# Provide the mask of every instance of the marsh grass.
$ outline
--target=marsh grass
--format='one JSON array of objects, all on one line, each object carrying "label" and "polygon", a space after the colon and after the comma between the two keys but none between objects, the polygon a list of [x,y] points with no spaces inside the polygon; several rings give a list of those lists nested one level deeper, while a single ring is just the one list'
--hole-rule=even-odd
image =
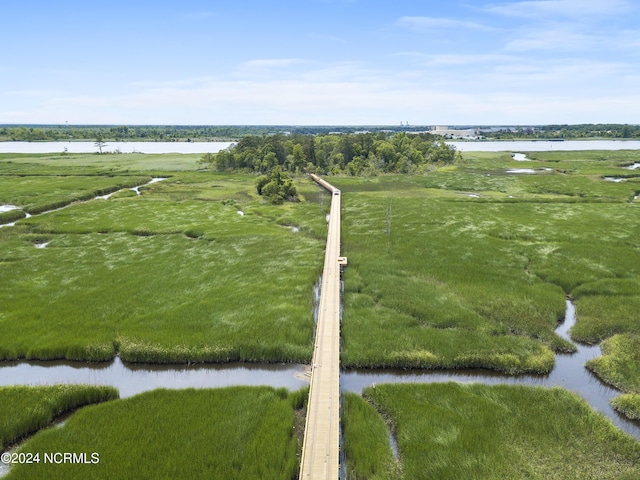
[{"label": "marsh grass", "polygon": [[30,439],[21,447],[20,452],[56,451],[67,452],[98,452],[100,457],[99,465],[14,465],[6,479],[50,479],[54,467],[56,477],[68,479],[103,478],[276,479],[290,480],[297,475],[299,447],[295,416],[302,407],[306,391],[295,392],[267,387],[233,387],[216,390],[157,390],[126,399],[87,408],[75,414],[60,428],[41,432]]},{"label": "marsh grass", "polygon": [[620,334],[606,339],[601,343],[602,356],[592,359],[587,362],[587,367],[607,383],[612,385],[625,392],[640,394],[640,335]]},{"label": "marsh grass", "polygon": [[25,213],[21,210],[12,210],[0,213],[0,225],[8,223],[14,222],[25,217]]},{"label": "marsh grass", "polygon": [[0,387],[0,451],[18,440],[51,424],[58,416],[82,406],[118,398],[118,391],[111,387],[99,387],[80,385],[61,385],[57,386],[37,387],[18,386]]},{"label": "marsh grass", "polygon": [[139,153],[121,154],[70,154],[63,156],[59,154],[0,154],[0,173],[11,173],[39,175],[46,174],[118,174],[143,171],[145,175],[159,176],[155,173],[179,171],[194,171],[202,168],[198,161],[203,155],[197,154],[143,154]]},{"label": "marsh grass", "polygon": [[123,188],[131,188],[148,182],[152,178],[147,176],[123,176],[117,177],[97,175],[83,176],[76,175],[72,176],[0,176],[0,203],[16,204],[23,211],[33,215],[63,207],[75,202],[89,200],[97,196],[114,192]]},{"label": "marsh grass", "polygon": [[[551,351],[572,351],[576,348],[553,333],[564,314],[564,297],[570,295],[577,303],[578,320],[571,337],[592,343],[618,332],[638,333],[640,300],[640,217],[628,198],[638,186],[635,178],[620,184],[603,181],[603,174],[629,174],[622,166],[628,161],[628,152],[587,153],[583,158],[573,152],[527,163],[526,167],[554,169],[531,175],[508,175],[506,169],[524,166],[504,154],[465,154],[466,162],[421,176],[389,176],[331,179],[344,192],[343,245],[350,264],[345,273],[345,310],[343,332],[343,359],[348,366],[387,366],[417,368],[490,368],[510,372],[545,371],[553,365]],[[385,212],[390,197],[394,205],[391,233],[386,235]],[[472,191],[480,198],[469,197]]]},{"label": "marsh grass", "polygon": [[633,420],[640,420],[640,394],[624,394],[611,400],[610,402],[613,408],[622,414]]},{"label": "marsh grass", "polygon": [[[324,217],[317,204],[303,202],[275,207],[261,204],[254,192],[253,177],[187,172],[142,188],[140,196],[122,196],[76,204],[66,209],[23,220],[19,226],[1,231],[0,278],[0,323],[5,333],[0,339],[0,359],[49,359],[108,360],[118,352],[125,361],[176,363],[180,362],[277,361],[306,362],[311,358],[313,321],[313,285],[321,270],[326,229]],[[33,241],[36,237],[49,239],[47,249],[33,249]],[[299,225],[297,234],[281,224]],[[246,213],[242,218],[237,212],[241,207]]]},{"label": "marsh grass", "polygon": [[365,389],[362,395],[390,420],[395,430],[404,477],[414,479],[486,479],[509,478],[563,479],[631,479],[640,476],[640,443],[620,431],[606,418],[593,410],[579,396],[559,388],[548,389],[535,387],[446,383],[423,385],[410,384],[382,385]]},{"label": "marsh grass", "polygon": [[347,479],[373,480],[378,479],[402,479],[400,465],[395,459],[390,445],[388,428],[384,420],[372,405],[356,394],[344,392],[341,415],[342,419],[342,429],[344,440],[343,446],[346,464]]}]

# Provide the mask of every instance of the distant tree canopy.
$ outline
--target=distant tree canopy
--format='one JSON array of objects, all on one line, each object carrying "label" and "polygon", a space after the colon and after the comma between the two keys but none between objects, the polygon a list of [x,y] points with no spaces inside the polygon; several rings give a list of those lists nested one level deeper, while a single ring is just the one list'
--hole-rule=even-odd
[{"label": "distant tree canopy", "polygon": [[[14,125],[2,124],[0,128],[0,141],[45,141],[92,140],[100,136],[105,142],[118,141],[153,141],[176,142],[236,140],[246,135],[258,136],[279,134],[283,136],[317,135],[324,136],[333,134],[352,135],[356,136],[365,131],[370,131],[373,137],[389,136],[395,133],[406,133],[423,137],[439,138],[425,132],[430,130],[432,126],[408,125],[376,126],[292,126],[280,125],[137,125]],[[574,125],[541,125],[533,127],[513,126],[497,130],[487,127],[480,127],[484,137],[488,139],[535,139],[556,138],[571,139],[594,138],[640,138],[640,125],[614,124],[578,124]]]},{"label": "distant tree canopy", "polygon": [[282,135],[246,136],[242,138],[232,147],[214,154],[207,154],[202,157],[201,162],[217,171],[237,171],[261,173],[268,173],[278,166],[283,171],[294,173],[347,174],[356,176],[383,173],[413,173],[424,171],[429,165],[454,163],[460,155],[454,148],[428,134],[386,133],[358,133],[360,134],[320,135],[306,135],[300,134]]},{"label": "distant tree canopy", "polygon": [[640,125],[616,124],[584,124],[566,125],[549,125],[533,127],[512,127],[484,133],[485,138],[499,140],[524,139],[588,139],[592,138],[621,139],[640,138]]},{"label": "distant tree canopy", "polygon": [[258,194],[264,197],[274,204],[280,204],[286,201],[297,201],[297,191],[292,180],[286,172],[283,172],[280,166],[276,166],[266,175],[261,175],[256,182],[256,189]]}]

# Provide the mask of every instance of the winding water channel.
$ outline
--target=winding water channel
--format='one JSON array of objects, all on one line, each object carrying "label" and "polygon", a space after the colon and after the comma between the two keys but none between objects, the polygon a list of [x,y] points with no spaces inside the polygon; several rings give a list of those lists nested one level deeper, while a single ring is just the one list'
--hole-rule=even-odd
[{"label": "winding water channel", "polygon": [[[296,390],[308,384],[309,378],[306,365],[296,364],[220,364],[170,365],[128,364],[117,358],[110,362],[95,363],[59,361],[47,362],[32,361],[4,362],[0,364],[0,386],[17,385],[89,384],[115,386],[123,398],[158,388],[180,389],[187,388],[209,388],[239,385],[265,385]],[[600,347],[577,344],[578,352],[571,354],[557,354],[555,368],[547,375],[530,375],[512,376],[484,370],[343,370],[340,379],[340,389],[360,394],[365,387],[383,383],[429,383],[453,381],[467,383],[473,382],[487,384],[518,384],[549,387],[560,386],[577,393],[595,409],[610,418],[618,428],[640,439],[640,424],[618,414],[608,403],[611,398],[618,396],[621,392],[602,383],[584,367],[586,361],[601,354]],[[568,332],[575,322],[575,307],[568,301],[565,321],[557,329],[558,335],[570,340]]]},{"label": "winding water channel", "polygon": [[[609,399],[619,396],[621,392],[604,384],[584,366],[587,360],[601,355],[600,345],[588,345],[576,344],[578,351],[572,354],[557,354],[554,368],[548,375],[531,375],[511,376],[490,371],[474,370],[352,370],[344,371],[341,377],[341,386],[343,390],[359,393],[365,388],[374,384],[389,383],[439,383],[452,381],[465,383],[502,384],[514,384],[551,387],[558,386],[575,392],[590,404],[592,408],[610,418],[618,428],[640,439],[640,423],[632,421],[619,414],[609,404]],[[574,305],[568,299],[565,320],[555,331],[562,337],[571,341],[568,332],[575,322],[576,318]]]}]

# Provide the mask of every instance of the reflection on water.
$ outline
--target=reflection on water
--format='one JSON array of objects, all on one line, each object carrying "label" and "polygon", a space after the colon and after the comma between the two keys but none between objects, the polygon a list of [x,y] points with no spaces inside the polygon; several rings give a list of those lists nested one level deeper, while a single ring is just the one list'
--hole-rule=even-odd
[{"label": "reflection on water", "polygon": [[125,364],[117,357],[112,362],[97,363],[55,361],[45,362],[0,362],[0,386],[15,385],[44,385],[67,384],[109,385],[118,389],[122,398],[128,397],[157,388],[179,389],[190,388],[210,388],[240,385],[285,387],[291,390],[296,390],[308,384],[305,374],[305,366],[297,364],[253,364],[239,363],[217,364],[172,365]]},{"label": "reflection on water", "polygon": [[[554,369],[547,375],[531,375],[511,376],[495,372],[477,370],[345,370],[341,375],[341,390],[361,393],[363,389],[374,384],[389,383],[439,383],[452,381],[466,383],[527,385],[548,387],[559,386],[575,392],[588,402],[592,408],[610,418],[617,427],[639,439],[640,439],[640,424],[618,414],[609,404],[609,400],[622,393],[601,383],[595,375],[591,374],[584,366],[587,360],[601,355],[600,345],[590,346],[577,344],[578,352],[571,354],[557,354]],[[562,337],[570,341],[568,332],[575,322],[575,306],[568,300],[565,321],[555,331]]]}]

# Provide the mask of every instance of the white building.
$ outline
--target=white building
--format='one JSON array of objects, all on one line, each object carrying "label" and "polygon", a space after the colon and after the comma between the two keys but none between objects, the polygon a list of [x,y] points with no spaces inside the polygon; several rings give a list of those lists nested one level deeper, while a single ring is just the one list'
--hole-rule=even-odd
[{"label": "white building", "polygon": [[480,131],[473,129],[453,129],[447,126],[434,126],[429,133],[442,136],[447,138],[454,139],[477,139],[480,135]]}]

